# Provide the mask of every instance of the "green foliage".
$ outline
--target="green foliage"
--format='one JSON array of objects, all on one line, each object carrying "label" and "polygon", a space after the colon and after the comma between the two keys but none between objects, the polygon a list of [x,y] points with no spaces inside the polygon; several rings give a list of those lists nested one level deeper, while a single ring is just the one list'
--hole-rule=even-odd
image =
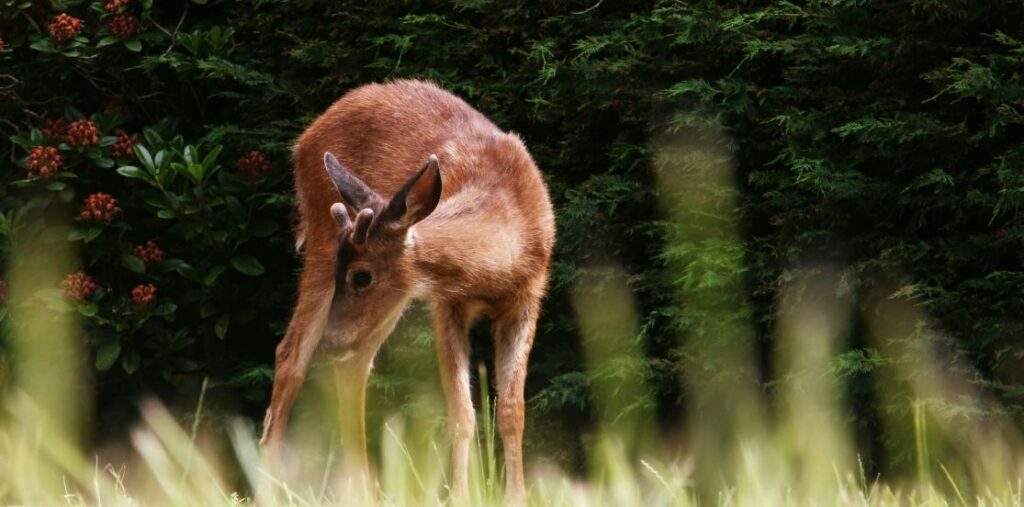
[{"label": "green foliage", "polygon": [[[752,378],[771,390],[775,298],[795,268],[812,261],[842,267],[845,292],[861,302],[885,286],[894,299],[910,299],[928,315],[953,351],[948,361],[967,371],[973,384],[997,396],[1017,423],[1024,417],[1020,370],[1024,329],[1024,110],[1022,6],[1017,2],[655,2],[642,4],[541,2],[373,3],[319,1],[237,3],[212,0],[186,3],[130,2],[126,10],[140,21],[140,32],[122,43],[110,40],[103,2],[4,2],[0,60],[1,234],[24,229],[79,243],[83,269],[101,286],[86,304],[62,306],[58,287],[46,300],[60,311],[77,311],[87,323],[100,392],[99,414],[114,413],[142,390],[186,398],[206,376],[227,396],[253,398],[244,409],[255,417],[266,403],[273,346],[282,334],[294,296],[295,262],[287,223],[292,202],[287,149],[304,126],[347,90],[367,82],[403,77],[431,79],[462,96],[504,128],[520,132],[544,171],[558,210],[558,251],[530,370],[531,416],[561,421],[566,429],[595,421],[589,391],[597,378],[616,378],[614,371],[585,371],[570,294],[583,275],[609,259],[624,267],[640,313],[638,337],[647,361],[620,363],[655,387],[659,415],[678,414],[691,389],[687,368],[704,368],[720,378]],[[880,352],[870,328],[856,323],[833,368],[852,396],[851,424],[866,427],[891,408],[879,400],[869,378],[890,362],[914,362]],[[687,190],[685,178],[666,186],[664,169],[695,178],[701,169],[665,149],[687,143],[710,147],[736,175]],[[41,133],[44,118],[82,119],[89,112],[103,138],[84,152]],[[757,371],[738,372],[694,361],[694,350],[713,350],[724,341],[746,342],[759,357]],[[110,224],[62,223],[58,216],[79,213],[84,197],[97,191],[115,196],[124,212]],[[65,169],[47,182],[26,178],[28,151],[37,146],[59,147]],[[46,27],[61,7],[83,20],[83,31],[65,46],[55,47]],[[249,180],[234,163],[253,149],[270,159],[270,174]],[[120,160],[112,154],[117,128],[142,135],[132,156]],[[133,248],[153,239],[167,255],[156,265],[134,261]],[[143,282],[157,286],[156,301],[143,309],[131,302],[130,290]],[[688,207],[684,199],[714,199],[711,207]],[[854,321],[866,319],[867,306],[860,305]],[[557,444],[576,452],[579,441]],[[398,377],[374,385],[401,385]]]}]

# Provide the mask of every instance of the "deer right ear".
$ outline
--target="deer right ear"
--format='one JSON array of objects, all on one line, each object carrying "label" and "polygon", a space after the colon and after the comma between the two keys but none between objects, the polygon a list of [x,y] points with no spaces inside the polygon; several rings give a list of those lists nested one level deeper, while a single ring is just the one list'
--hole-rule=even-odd
[{"label": "deer right ear", "polygon": [[387,208],[381,218],[400,227],[408,227],[425,218],[433,212],[440,200],[442,189],[442,181],[439,162],[436,155],[431,154],[423,167],[415,174],[407,182],[390,201]]},{"label": "deer right ear", "polygon": [[324,167],[330,179],[341,197],[351,206],[355,209],[363,209],[367,208],[378,209],[384,205],[383,199],[345,166],[343,166],[331,152],[324,152]]}]

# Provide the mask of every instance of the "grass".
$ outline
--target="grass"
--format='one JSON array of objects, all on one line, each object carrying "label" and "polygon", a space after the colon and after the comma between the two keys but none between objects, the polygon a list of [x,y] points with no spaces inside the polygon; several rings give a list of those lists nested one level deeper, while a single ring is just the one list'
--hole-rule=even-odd
[{"label": "grass", "polygon": [[[26,454],[12,453],[11,426],[4,429],[4,500],[31,504],[104,505],[283,505],[298,506],[351,505],[343,476],[322,475],[320,488],[296,489],[266,474],[260,467],[255,436],[241,420],[231,426],[231,449],[250,489],[245,494],[229,488],[223,457],[197,446],[188,431],[157,403],[147,403],[143,410],[143,423],[130,434],[137,458],[124,469],[90,462],[58,433],[51,433],[53,425],[29,400],[21,396],[12,403],[20,415],[15,423],[37,423],[35,440],[21,440],[32,449]],[[969,505],[1018,506],[1024,502],[1021,480],[994,485],[974,497],[965,498],[951,473],[943,466],[941,483],[915,481],[897,486],[865,477],[862,471],[843,471],[838,464],[800,482],[801,472],[797,467],[774,468],[771,462],[780,460],[778,442],[743,442],[737,468],[722,474],[716,493],[706,494],[693,484],[692,462],[658,463],[647,458],[631,459],[619,441],[609,435],[599,444],[603,474],[575,479],[561,471],[541,467],[531,471],[529,501],[530,505],[836,505],[843,506],[934,505]],[[444,453],[439,450],[434,461],[418,461],[405,443],[405,428],[400,418],[385,424],[379,467],[377,501],[384,505],[439,505],[445,503]],[[484,433],[478,441],[470,505],[500,505],[499,464],[493,457],[493,432]],[[144,480],[134,479],[135,487],[126,486],[126,476],[143,474]],[[8,460],[13,456],[21,456],[16,464]]]}]

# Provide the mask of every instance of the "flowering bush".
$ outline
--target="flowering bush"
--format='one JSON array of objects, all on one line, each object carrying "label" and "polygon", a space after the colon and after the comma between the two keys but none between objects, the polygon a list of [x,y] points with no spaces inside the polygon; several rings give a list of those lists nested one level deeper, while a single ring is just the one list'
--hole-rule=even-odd
[{"label": "flowering bush", "polygon": [[113,35],[119,39],[124,40],[130,39],[138,31],[139,25],[137,19],[129,15],[120,14],[110,18],[107,22],[106,27]]},{"label": "flowering bush", "polygon": [[81,150],[86,150],[100,143],[100,134],[94,122],[87,120],[78,120],[68,125],[64,131],[64,140],[71,146]]},{"label": "flowering bush", "polygon": [[124,131],[120,129],[116,131],[118,137],[116,142],[111,149],[111,155],[117,159],[129,159],[134,157],[134,148],[139,140],[139,134],[128,134]]},{"label": "flowering bush", "polygon": [[62,285],[64,296],[70,300],[77,302],[85,302],[91,299],[97,290],[97,285],[91,277],[82,271],[69,274],[64,278]]},{"label": "flowering bush", "polygon": [[105,4],[104,9],[108,12],[117,12],[121,10],[129,4],[129,0],[111,0]]},{"label": "flowering bush", "polygon": [[82,20],[71,16],[65,13],[61,13],[54,18],[48,29],[51,39],[56,45],[61,46],[75,38],[82,31]]},{"label": "flowering bush", "polygon": [[152,284],[141,284],[132,289],[131,294],[132,303],[137,307],[147,307],[154,301],[157,290],[156,286]]},{"label": "flowering bush", "polygon": [[28,172],[28,176],[30,179],[38,177],[45,181],[52,179],[63,167],[63,160],[56,148],[47,146],[37,146],[31,150],[27,158]]},{"label": "flowering bush", "polygon": [[58,139],[63,139],[68,127],[68,121],[64,118],[59,118],[55,119],[45,118],[40,129],[43,135],[49,138]]},{"label": "flowering bush", "polygon": [[270,164],[264,153],[254,150],[241,157],[236,163],[236,169],[246,180],[253,181],[266,175],[270,168]]},{"label": "flowering bush", "polygon": [[80,215],[81,219],[86,221],[98,223],[110,223],[115,218],[121,215],[122,211],[118,204],[117,200],[108,194],[100,192],[87,196],[84,207]]},{"label": "flowering bush", "polygon": [[162,261],[164,253],[154,241],[149,241],[144,245],[136,245],[133,251],[134,256],[138,258],[146,264],[155,264]]}]

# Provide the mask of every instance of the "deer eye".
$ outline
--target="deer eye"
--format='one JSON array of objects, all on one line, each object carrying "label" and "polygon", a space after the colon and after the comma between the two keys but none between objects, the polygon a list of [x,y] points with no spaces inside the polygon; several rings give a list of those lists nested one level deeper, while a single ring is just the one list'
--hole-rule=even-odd
[{"label": "deer eye", "polygon": [[352,280],[353,286],[357,289],[365,288],[367,286],[372,282],[372,276],[370,272],[365,270],[360,270],[353,273]]}]

